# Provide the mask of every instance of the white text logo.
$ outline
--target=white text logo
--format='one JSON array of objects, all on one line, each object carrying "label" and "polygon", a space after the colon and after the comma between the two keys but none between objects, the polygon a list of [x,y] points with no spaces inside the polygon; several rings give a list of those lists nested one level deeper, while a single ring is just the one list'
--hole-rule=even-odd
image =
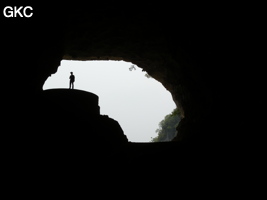
[{"label": "white text logo", "polygon": [[6,6],[3,11],[4,16],[8,18],[13,17],[25,17],[27,18],[32,17],[33,13],[33,8],[31,6],[27,6],[23,7],[23,6],[18,7],[14,6],[14,8],[10,6]]}]

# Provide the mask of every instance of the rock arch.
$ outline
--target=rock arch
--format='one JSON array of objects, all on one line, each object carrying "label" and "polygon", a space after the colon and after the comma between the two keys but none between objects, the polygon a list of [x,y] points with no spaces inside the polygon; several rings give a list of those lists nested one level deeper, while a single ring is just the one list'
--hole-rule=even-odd
[{"label": "rock arch", "polygon": [[[15,40],[16,45],[23,49],[17,56],[17,62],[12,66],[23,66],[18,68],[17,82],[23,82],[28,91],[40,91],[48,76],[55,73],[61,59],[86,60],[122,60],[132,62],[145,70],[154,78],[161,82],[166,89],[170,91],[176,104],[183,112],[184,118],[179,125],[177,140],[182,140],[188,136],[188,138],[208,139],[212,124],[216,127],[219,120],[213,121],[217,117],[221,119],[225,117],[222,113],[218,114],[217,106],[223,102],[227,103],[224,92],[231,83],[225,83],[224,79],[226,70],[216,70],[226,68],[220,56],[225,49],[225,39],[216,39],[222,34],[216,31],[217,26],[209,27],[215,23],[221,25],[221,17],[216,15],[212,18],[207,18],[203,14],[201,18],[195,17],[200,13],[195,13],[190,17],[184,12],[177,13],[168,7],[160,7],[150,10],[146,7],[134,8],[123,10],[113,6],[104,6],[98,9],[88,11],[87,8],[65,6],[65,9],[49,9],[45,7],[39,7],[39,16],[28,21],[22,20],[22,24],[15,24],[22,29],[21,40]],[[8,36],[16,39],[15,32],[11,28]],[[51,14],[45,18],[40,18],[49,10]],[[170,12],[162,14],[162,10],[169,8]],[[25,73],[26,78],[20,76]],[[135,15],[130,14],[135,11]],[[27,78],[28,73],[31,78]],[[12,50],[11,46],[7,47]]]},{"label": "rock arch", "polygon": [[[236,55],[233,34],[235,24],[225,18],[225,12],[217,7],[214,12],[192,7],[186,10],[181,6],[158,5],[154,4],[148,6],[135,4],[126,10],[109,3],[96,8],[93,4],[89,7],[60,5],[56,7],[33,6],[33,17],[28,19],[14,19],[3,22],[3,33],[2,37],[8,41],[3,44],[5,63],[3,74],[12,74],[12,77],[4,76],[5,83],[9,83],[8,87],[4,88],[3,103],[9,107],[4,114],[9,124],[16,124],[16,126],[7,126],[13,134],[5,134],[3,138],[7,145],[17,147],[13,149],[22,149],[29,154],[29,162],[39,151],[46,158],[47,154],[42,150],[47,148],[46,143],[38,144],[29,141],[43,141],[44,137],[35,127],[42,127],[42,106],[44,102],[40,95],[42,91],[42,86],[49,75],[55,73],[62,59],[87,60],[108,59],[129,61],[144,69],[154,78],[160,81],[171,93],[176,104],[183,110],[184,118],[179,124],[177,138],[175,143],[151,145],[147,144],[130,144],[121,151],[112,154],[107,150],[109,156],[97,154],[106,162],[112,161],[114,154],[120,164],[128,163],[128,158],[133,158],[129,165],[137,166],[141,163],[148,168],[156,165],[160,166],[168,164],[177,167],[178,172],[181,165],[176,163],[178,158],[185,164],[182,168],[188,172],[199,163],[207,163],[200,169],[204,169],[211,162],[210,158],[223,158],[224,151],[230,151],[222,148],[229,139],[237,136],[232,132],[240,131],[244,123],[241,119],[243,118],[242,106],[243,96],[239,90],[242,78],[237,85],[236,80],[240,67],[233,57]],[[158,157],[164,158],[164,162],[158,161]],[[34,153],[28,149],[37,149]],[[212,159],[213,166],[217,167]],[[54,155],[51,150],[49,155]],[[227,131],[228,137],[224,136]],[[19,134],[23,132],[28,134]]]}]

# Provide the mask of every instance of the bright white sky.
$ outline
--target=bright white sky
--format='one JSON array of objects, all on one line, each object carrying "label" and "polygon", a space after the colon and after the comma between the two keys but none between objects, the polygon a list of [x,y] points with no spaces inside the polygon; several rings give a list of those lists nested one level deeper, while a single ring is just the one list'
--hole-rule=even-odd
[{"label": "bright white sky", "polygon": [[107,115],[117,121],[118,121],[129,141],[134,142],[150,142],[152,137],[157,136],[156,130],[160,121],[163,120],[166,115],[171,113],[176,106],[172,99],[170,92],[165,89],[161,83],[152,78],[147,78],[141,68],[135,65],[136,70],[130,71],[129,69],[132,65],[132,63],[121,61],[70,61],[62,60],[57,72],[47,79],[42,89],[63,88],[69,88],[69,76],[72,71],[75,77],[74,89],[77,89],[91,92],[99,96],[100,113],[103,115]]}]

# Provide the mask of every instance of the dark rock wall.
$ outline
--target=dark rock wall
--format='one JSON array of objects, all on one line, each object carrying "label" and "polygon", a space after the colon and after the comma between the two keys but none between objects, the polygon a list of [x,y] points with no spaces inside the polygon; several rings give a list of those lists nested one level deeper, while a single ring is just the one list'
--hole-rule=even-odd
[{"label": "dark rock wall", "polygon": [[218,26],[224,27],[220,21],[222,16],[218,14],[209,16],[199,15],[202,12],[195,12],[191,11],[190,14],[185,11],[178,12],[174,9],[169,9],[168,12],[163,12],[165,8],[161,9],[154,10],[138,9],[134,12],[116,9],[106,9],[89,12],[82,12],[71,18],[66,31],[65,44],[65,53],[63,58],[67,59],[82,60],[109,60],[122,60],[131,62],[142,68],[146,71],[154,78],[161,82],[171,93],[176,104],[182,111],[185,118],[181,123],[182,128],[178,128],[178,135],[176,140],[183,140],[186,135],[189,136],[191,131],[195,136],[200,134],[204,141],[209,137],[209,130],[206,129],[215,124],[211,120],[224,114],[219,112],[216,117],[212,107],[214,101],[217,101],[216,90],[221,88],[212,88],[214,84],[220,86],[219,80],[223,82],[223,73],[212,73],[214,69],[226,68],[222,62],[217,62],[219,52],[226,50],[221,37],[223,33],[216,30]]},{"label": "dark rock wall", "polygon": [[40,91],[47,77],[56,72],[61,59],[88,60],[122,60],[131,62],[142,68],[159,81],[170,91],[176,104],[183,112],[184,118],[178,128],[177,140],[181,140],[191,132],[194,136],[198,135],[205,140],[210,137],[211,127],[216,128],[219,122],[227,117],[225,110],[229,105],[229,98],[234,98],[232,88],[234,74],[237,68],[232,61],[232,53],[230,46],[232,41],[231,25],[217,6],[214,11],[200,10],[196,8],[187,9],[181,5],[176,7],[153,5],[133,6],[125,9],[121,9],[114,5],[107,4],[100,7],[96,6],[85,7],[81,6],[56,6],[52,8],[48,6],[35,6],[35,16],[29,19],[13,19],[4,22],[7,26],[5,34],[11,43],[6,45],[5,53],[10,56],[16,52],[16,59],[9,59],[10,69],[15,68],[16,73],[11,82],[13,88],[20,86],[23,92]]},{"label": "dark rock wall", "polygon": [[104,5],[79,6],[69,5],[47,6],[35,5],[34,18],[24,19],[9,19],[4,21],[3,26],[4,31],[2,39],[7,41],[3,47],[4,56],[7,60],[6,66],[7,74],[16,71],[11,77],[5,77],[9,83],[10,88],[14,88],[19,95],[27,92],[24,104],[28,104],[34,97],[33,91],[41,91],[43,85],[48,76],[56,72],[61,59],[88,60],[123,60],[131,62],[142,68],[159,81],[170,91],[176,104],[183,112],[184,118],[178,128],[177,140],[180,140],[191,132],[194,136],[198,135],[210,137],[209,133],[218,127],[223,119],[227,118],[227,111],[232,105],[229,101],[235,99],[237,104],[238,100],[235,91],[235,76],[239,66],[232,60],[234,52],[232,48],[235,44],[235,30],[229,12],[227,19],[223,8],[215,6],[213,10],[209,9],[201,9],[197,6],[186,7],[182,5],[172,6],[154,4],[141,6],[133,5],[123,9],[109,3]]},{"label": "dark rock wall", "polygon": [[[179,4],[169,4],[155,3],[147,5],[134,3],[125,5],[88,3],[86,6],[73,2],[70,4],[49,6],[41,5],[35,5],[33,18],[27,19],[4,19],[1,23],[2,36],[1,53],[4,60],[1,73],[3,78],[2,85],[4,92],[2,96],[3,105],[7,108],[2,113],[5,119],[6,133],[1,135],[1,140],[8,146],[17,147],[21,150],[28,146],[28,156],[31,160],[44,145],[38,145],[48,135],[39,128],[34,128],[44,126],[44,131],[49,129],[46,125],[41,123],[43,119],[43,101],[39,98],[42,91],[42,86],[49,75],[55,73],[62,59],[87,60],[123,60],[131,62],[142,68],[159,81],[171,92],[174,101],[183,112],[184,117],[177,128],[178,134],[175,140],[180,142],[161,145],[132,144],[110,156],[110,147],[101,146],[101,154],[95,149],[91,150],[86,158],[86,152],[82,154],[74,153],[69,157],[64,154],[64,150],[60,151],[64,156],[64,163],[76,169],[73,163],[69,164],[69,158],[74,159],[78,163],[76,167],[82,165],[84,170],[93,163],[96,170],[101,169],[106,170],[103,166],[110,164],[119,168],[123,166],[140,168],[145,167],[148,171],[156,166],[173,166],[174,171],[172,175],[185,173],[205,174],[205,178],[214,171],[218,180],[233,171],[232,167],[237,154],[229,153],[232,149],[231,143],[244,129],[244,101],[246,97],[243,86],[244,81],[243,68],[239,60],[240,56],[238,51],[240,35],[237,29],[241,19],[234,16],[230,8],[234,5],[195,5],[186,6]],[[103,117],[103,123],[107,123],[107,127],[102,127],[109,132],[107,120]],[[20,155],[16,148],[12,148],[16,156]],[[97,165],[92,159],[98,160]],[[42,156],[47,156],[44,151]],[[92,160],[88,165],[87,160]],[[109,168],[108,173],[113,171]],[[109,123],[118,124],[110,121]]]}]

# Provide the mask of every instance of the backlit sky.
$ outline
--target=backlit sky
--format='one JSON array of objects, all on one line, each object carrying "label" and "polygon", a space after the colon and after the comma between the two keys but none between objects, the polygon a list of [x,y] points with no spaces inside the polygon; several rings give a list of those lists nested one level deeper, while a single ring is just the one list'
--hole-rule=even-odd
[{"label": "backlit sky", "polygon": [[135,65],[136,70],[129,71],[129,69],[132,65],[132,63],[121,61],[69,61],[63,60],[56,73],[49,77],[44,84],[43,89],[62,88],[69,88],[69,77],[71,71],[75,76],[74,88],[77,89],[91,92],[99,96],[100,114],[107,115],[117,121],[118,121],[129,141],[134,142],[150,142],[152,137],[157,136],[156,130],[160,121],[176,107],[172,99],[170,92],[165,89],[161,83],[152,78],[147,78],[141,68]]}]

